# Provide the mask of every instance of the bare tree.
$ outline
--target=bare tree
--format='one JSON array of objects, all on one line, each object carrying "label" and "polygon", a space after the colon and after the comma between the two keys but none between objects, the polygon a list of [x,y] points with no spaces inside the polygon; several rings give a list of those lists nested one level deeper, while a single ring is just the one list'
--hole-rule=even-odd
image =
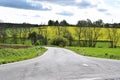
[{"label": "bare tree", "polygon": [[5,27],[0,27],[0,34],[1,42],[4,43],[5,43],[6,37],[7,39],[6,27],[4,26]]},{"label": "bare tree", "polygon": [[62,32],[62,27],[61,26],[56,26],[57,32],[57,34],[56,32],[57,36],[61,36]]},{"label": "bare tree", "polygon": [[29,34],[33,32],[29,32],[29,28],[25,27],[23,28],[22,29],[22,33],[23,31],[22,36],[22,44],[25,44],[25,42],[28,36],[28,32]]},{"label": "bare tree", "polygon": [[[103,21],[101,20],[96,21],[92,23],[91,20],[87,19],[87,21],[88,27],[87,25],[88,29],[87,31],[88,37],[88,46],[91,47],[95,47],[96,44],[98,39],[102,34],[100,33],[101,29],[102,28],[97,28],[103,25]],[[94,27],[91,27],[92,26]]]},{"label": "bare tree", "polygon": [[17,30],[17,34],[18,34],[21,41],[22,41],[23,36],[21,35],[24,34],[24,30],[23,32],[24,28],[25,27],[18,27]]},{"label": "bare tree", "polygon": [[33,27],[27,27],[29,33],[32,33],[33,31]]},{"label": "bare tree", "polygon": [[108,30],[108,36],[109,40],[113,42],[111,45],[112,48],[116,48],[118,42],[120,38],[120,34],[117,28],[110,28],[106,29]]},{"label": "bare tree", "polygon": [[43,31],[44,43],[46,46],[48,43],[48,38],[49,32],[48,34],[48,29],[47,28],[49,27],[46,27]]},{"label": "bare tree", "polygon": [[101,31],[101,28],[94,27],[93,30],[93,37],[92,41],[93,39],[92,47],[95,47],[98,39],[102,34],[100,31]]},{"label": "bare tree", "polygon": [[75,29],[75,36],[77,37],[79,46],[81,46],[80,39],[81,41],[83,29],[82,27],[75,27],[74,31]]},{"label": "bare tree", "polygon": [[11,36],[13,40],[13,42],[11,42],[17,44],[18,32],[18,31],[17,27],[13,26],[12,26],[10,30],[9,28],[9,33]]},{"label": "bare tree", "polygon": [[[45,27],[39,27],[38,30],[38,39],[40,44],[43,45],[41,44],[46,43],[44,39],[44,35],[45,37],[47,35],[47,31],[43,29],[48,29]],[[45,31],[45,32],[44,33],[44,31]],[[45,35],[45,33],[46,33],[46,34]]]},{"label": "bare tree", "polygon": [[71,46],[72,45],[73,37],[71,33],[68,29],[68,27],[62,27],[62,36],[67,39],[69,40],[69,45]]},{"label": "bare tree", "polygon": [[45,29],[43,27],[39,27],[38,30],[39,36],[41,34],[42,35],[43,34],[43,30],[41,29]]},{"label": "bare tree", "polygon": [[[87,27],[86,31],[86,35],[88,42],[87,40],[87,45],[88,47],[92,47],[93,41],[93,29],[91,27]],[[84,32],[84,34],[85,34],[85,33]]]},{"label": "bare tree", "polygon": [[[88,28],[87,27],[88,27],[88,22],[86,20],[80,20],[80,21],[79,20],[77,24],[79,26],[79,30],[82,33],[82,37],[84,39],[82,43],[83,43],[82,46],[89,46],[87,45],[88,44]],[[83,29],[81,30],[81,29]],[[81,28],[80,28],[81,27]],[[82,32],[81,31],[82,31]]]}]

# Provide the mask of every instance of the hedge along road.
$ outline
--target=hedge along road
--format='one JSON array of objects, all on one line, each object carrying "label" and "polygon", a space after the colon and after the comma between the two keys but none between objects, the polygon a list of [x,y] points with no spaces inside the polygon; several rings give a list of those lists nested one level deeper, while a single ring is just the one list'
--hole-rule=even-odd
[{"label": "hedge along road", "polygon": [[66,49],[60,48],[47,47],[48,49],[46,53],[41,56],[34,59],[23,61],[12,63],[0,65],[0,80],[107,80],[111,79],[114,80],[119,80],[120,78],[120,61],[118,60],[112,60],[106,59],[94,58],[82,56],[75,53],[71,51]]}]

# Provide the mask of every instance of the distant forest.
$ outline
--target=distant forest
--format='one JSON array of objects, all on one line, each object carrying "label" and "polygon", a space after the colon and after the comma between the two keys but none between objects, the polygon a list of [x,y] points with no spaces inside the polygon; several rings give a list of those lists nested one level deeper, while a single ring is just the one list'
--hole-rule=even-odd
[{"label": "distant forest", "polygon": [[12,26],[17,27],[34,27],[47,26],[71,26],[75,27],[73,26],[78,27],[76,26],[81,27],[100,27],[113,28],[120,28],[120,23],[104,23],[103,20],[99,19],[99,20],[93,22],[89,19],[85,20],[80,20],[77,22],[75,23],[77,24],[71,24],[69,23],[65,20],[63,20],[59,22],[58,20],[54,21],[55,20],[50,20],[49,19],[48,24],[36,24],[22,23],[17,24],[19,23],[5,23],[1,22],[0,25],[0,27],[14,27]]},{"label": "distant forest", "polygon": [[65,20],[64,20],[60,22],[57,21],[59,20],[53,21],[55,20],[49,20],[48,22],[48,26],[74,26],[78,27],[76,26],[83,27],[106,27],[115,28],[119,28],[120,27],[120,23],[104,23],[103,20],[99,19],[99,20],[93,22],[89,19],[85,20],[80,20],[77,22],[78,23],[74,25],[69,23]]}]

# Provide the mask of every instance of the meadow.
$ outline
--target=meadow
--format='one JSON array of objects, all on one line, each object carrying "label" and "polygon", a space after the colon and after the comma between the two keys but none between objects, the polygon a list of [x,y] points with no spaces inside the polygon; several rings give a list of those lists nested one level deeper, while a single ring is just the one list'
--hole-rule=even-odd
[{"label": "meadow", "polygon": [[102,58],[115,59],[120,60],[120,49],[118,48],[96,48],[82,47],[66,47],[66,48],[75,52],[81,55],[95,57]]},{"label": "meadow", "polygon": [[0,64],[4,64],[18,61],[29,59],[36,57],[43,54],[46,50],[45,48],[37,46],[25,46],[19,45],[21,46],[16,45],[18,46],[14,45],[13,46],[9,45],[3,45],[5,46],[1,45],[0,46],[1,50],[0,48]]}]

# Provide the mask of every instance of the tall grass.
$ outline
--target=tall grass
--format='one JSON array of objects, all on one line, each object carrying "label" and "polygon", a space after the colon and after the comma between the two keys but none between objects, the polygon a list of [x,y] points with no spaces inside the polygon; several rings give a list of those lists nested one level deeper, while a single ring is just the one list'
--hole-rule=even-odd
[{"label": "tall grass", "polygon": [[3,64],[13,62],[24,60],[28,59],[33,58],[39,55],[41,55],[47,50],[45,48],[41,47],[40,52],[38,51],[38,47],[30,47],[32,48],[20,49],[11,49],[13,48],[9,49],[11,48],[0,49],[0,64]]}]

